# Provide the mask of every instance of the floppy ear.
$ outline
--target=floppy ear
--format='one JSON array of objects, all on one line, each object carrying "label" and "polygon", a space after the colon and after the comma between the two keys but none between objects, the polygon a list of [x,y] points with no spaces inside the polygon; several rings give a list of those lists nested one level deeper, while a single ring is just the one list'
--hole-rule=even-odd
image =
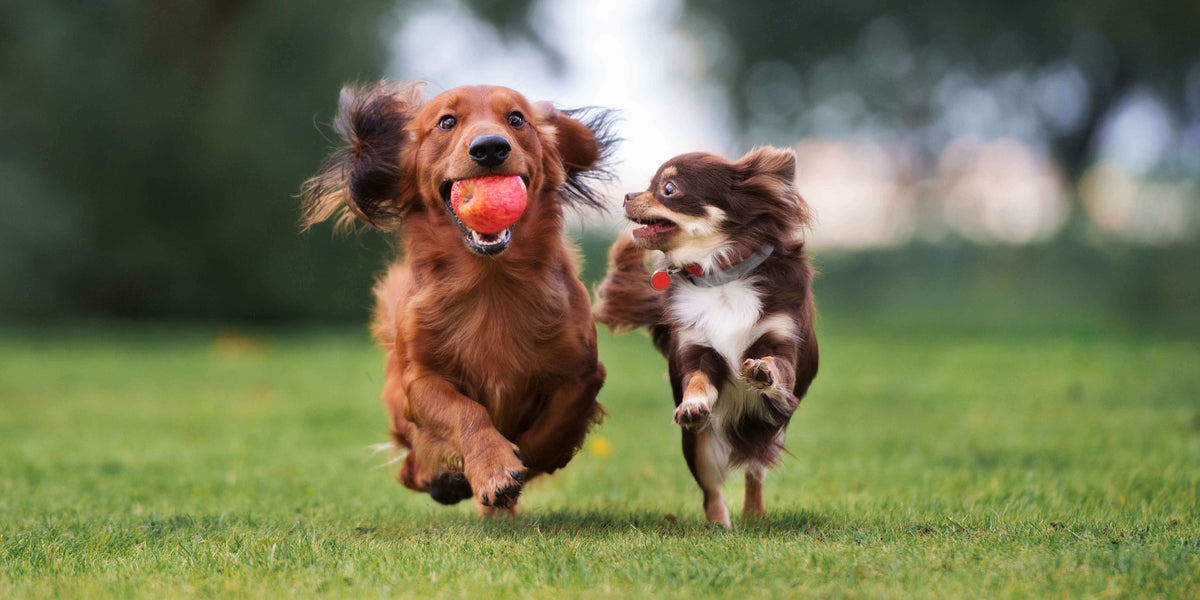
[{"label": "floppy ear", "polygon": [[334,128],[345,144],[326,157],[317,174],[304,183],[302,228],[306,229],[335,215],[339,227],[351,226],[355,217],[374,227],[385,229],[394,227],[413,206],[415,196],[405,189],[402,162],[404,150],[410,140],[406,128],[421,105],[420,85],[382,81],[374,85],[358,87],[346,86],[341,91]]},{"label": "floppy ear", "polygon": [[556,152],[547,153],[547,157],[556,160],[549,160],[546,166],[547,178],[552,181],[558,180],[562,197],[568,204],[600,209],[605,209],[600,190],[596,189],[597,184],[614,179],[609,163],[618,140],[613,129],[615,120],[614,111],[597,108],[585,108],[561,111],[548,102],[540,102],[535,105],[538,115],[538,129],[543,141],[549,140]]}]

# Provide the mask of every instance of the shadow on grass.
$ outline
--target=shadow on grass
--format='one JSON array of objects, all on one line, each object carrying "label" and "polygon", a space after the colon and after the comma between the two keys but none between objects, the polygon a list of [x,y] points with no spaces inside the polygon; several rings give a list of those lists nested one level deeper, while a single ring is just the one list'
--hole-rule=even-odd
[{"label": "shadow on grass", "polygon": [[[709,539],[727,537],[745,540],[752,539],[806,538],[818,543],[831,542],[864,546],[907,540],[969,541],[1000,536],[997,525],[970,518],[959,520],[952,517],[910,520],[892,520],[879,516],[867,517],[838,513],[820,513],[808,510],[783,510],[770,513],[765,519],[744,518],[739,514],[734,514],[732,530],[707,522],[699,512],[678,517],[672,514],[652,511],[623,512],[610,510],[561,509],[523,514],[515,518],[481,518],[469,513],[412,515],[390,521],[386,525],[357,527],[354,534],[384,540],[417,535],[478,537],[502,541],[521,541],[532,535],[572,538],[607,538],[617,536],[651,536],[664,539]],[[1078,534],[1060,530],[1067,526],[1038,520],[1006,523],[998,527],[1009,532],[1035,533],[1044,540],[1063,538],[1068,534],[1078,538]]]},{"label": "shadow on grass", "polygon": [[459,533],[476,535],[496,539],[518,539],[526,537],[532,532],[542,535],[578,537],[606,537],[616,535],[652,535],[664,537],[706,537],[736,535],[744,537],[767,537],[783,535],[825,535],[854,528],[856,524],[838,521],[810,511],[777,512],[766,519],[745,520],[735,517],[732,531],[705,521],[700,514],[677,517],[673,514],[642,511],[623,513],[615,511],[555,510],[522,514],[514,518],[485,518],[461,514],[427,517],[415,517],[403,523],[377,527],[358,527],[355,533],[383,539],[395,538],[402,529],[406,535]]},{"label": "shadow on grass", "polygon": [[[997,537],[998,531],[988,524],[967,518],[965,523],[948,517],[941,520],[892,521],[802,510],[772,512],[767,519],[745,519],[735,516],[732,531],[705,521],[699,513],[682,517],[651,511],[624,512],[605,510],[570,509],[527,513],[514,518],[483,518],[467,513],[430,513],[368,517],[356,522],[343,520],[257,518],[244,513],[188,514],[116,520],[104,528],[104,544],[126,545],[133,543],[170,544],[174,540],[220,540],[253,543],[257,540],[355,539],[390,544],[405,540],[446,538],[475,539],[520,543],[535,537],[587,540],[646,538],[664,540],[809,540],[816,544],[828,543],[865,546],[917,540],[966,541]],[[92,520],[67,517],[47,517],[4,532],[12,535],[0,538],[0,550],[10,550],[34,539],[92,540],[99,530]],[[1110,538],[1131,539],[1135,535],[1107,532],[1099,537],[1087,532],[1087,524],[1030,521],[1006,523],[1002,528],[1011,535],[1028,535],[1047,544],[1075,540],[1096,543]]]}]

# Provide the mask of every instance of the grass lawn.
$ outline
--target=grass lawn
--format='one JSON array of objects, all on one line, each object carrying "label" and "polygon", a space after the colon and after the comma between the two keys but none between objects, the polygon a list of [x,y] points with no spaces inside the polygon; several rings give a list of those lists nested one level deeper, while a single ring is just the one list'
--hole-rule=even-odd
[{"label": "grass lawn", "polygon": [[[768,522],[748,524],[735,515],[732,533],[704,524],[699,496],[679,452],[664,364],[641,335],[600,336],[609,380],[601,395],[610,416],[567,470],[526,487],[519,518],[481,521],[466,503],[448,509],[400,488],[385,454],[372,455],[367,445],[386,440],[379,353],[360,331],[222,333],[197,327],[0,330],[0,598],[19,597],[526,597],[622,596],[645,597],[1200,597],[1200,343],[1189,337],[1146,337],[1099,328],[947,329],[859,322],[843,316],[821,321],[822,371],[790,428],[790,457],[767,479]],[[733,511],[741,511],[739,476],[726,487]]]}]

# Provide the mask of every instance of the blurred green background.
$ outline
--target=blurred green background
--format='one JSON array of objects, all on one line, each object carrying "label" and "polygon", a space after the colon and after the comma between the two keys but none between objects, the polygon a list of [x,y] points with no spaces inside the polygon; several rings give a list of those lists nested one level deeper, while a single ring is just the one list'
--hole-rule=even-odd
[{"label": "blurred green background", "polygon": [[[619,126],[626,163],[610,197],[645,186],[645,175],[670,154],[654,155],[663,139],[731,155],[763,143],[796,146],[801,155],[801,190],[821,215],[812,244],[821,271],[817,292],[823,310],[861,316],[882,312],[946,321],[981,319],[996,324],[1066,320],[1138,330],[1195,333],[1200,289],[1200,195],[1195,184],[1200,164],[1200,5],[1176,0],[958,3],[661,1],[596,8],[581,2],[516,1],[426,2],[133,1],[83,3],[6,1],[0,10],[0,321],[31,324],[78,320],[143,319],[234,323],[363,322],[373,275],[391,254],[389,236],[375,233],[337,239],[327,228],[299,234],[297,190],[331,145],[329,126],[339,85],[382,77],[433,78],[433,92],[463,77],[509,84],[562,102],[606,104],[631,117]],[[584,277],[596,281],[616,217],[573,225],[588,262]],[[638,112],[653,104],[692,119],[653,131]]]}]

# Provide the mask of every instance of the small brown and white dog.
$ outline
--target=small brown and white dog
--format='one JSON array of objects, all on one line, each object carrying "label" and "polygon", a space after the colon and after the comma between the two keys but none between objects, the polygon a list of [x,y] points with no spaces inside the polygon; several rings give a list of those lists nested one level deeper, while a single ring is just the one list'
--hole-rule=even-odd
[{"label": "small brown and white dog", "polygon": [[[815,311],[810,285],[813,273],[804,253],[803,230],[811,223],[810,210],[793,187],[796,160],[793,151],[767,147],[753,150],[735,163],[711,154],[694,153],[677,156],[661,166],[647,191],[625,196],[624,215],[639,226],[614,244],[594,312],[597,320],[618,331],[647,327],[656,347],[666,357],[676,408],[673,419],[682,429],[684,458],[703,492],[706,518],[730,527],[730,516],[721,488],[728,471],[737,466],[746,467],[744,515],[765,515],[762,487],[766,469],[778,460],[789,420],[818,371],[818,348],[813,327]],[[658,267],[653,275],[646,265],[654,257]]]}]

